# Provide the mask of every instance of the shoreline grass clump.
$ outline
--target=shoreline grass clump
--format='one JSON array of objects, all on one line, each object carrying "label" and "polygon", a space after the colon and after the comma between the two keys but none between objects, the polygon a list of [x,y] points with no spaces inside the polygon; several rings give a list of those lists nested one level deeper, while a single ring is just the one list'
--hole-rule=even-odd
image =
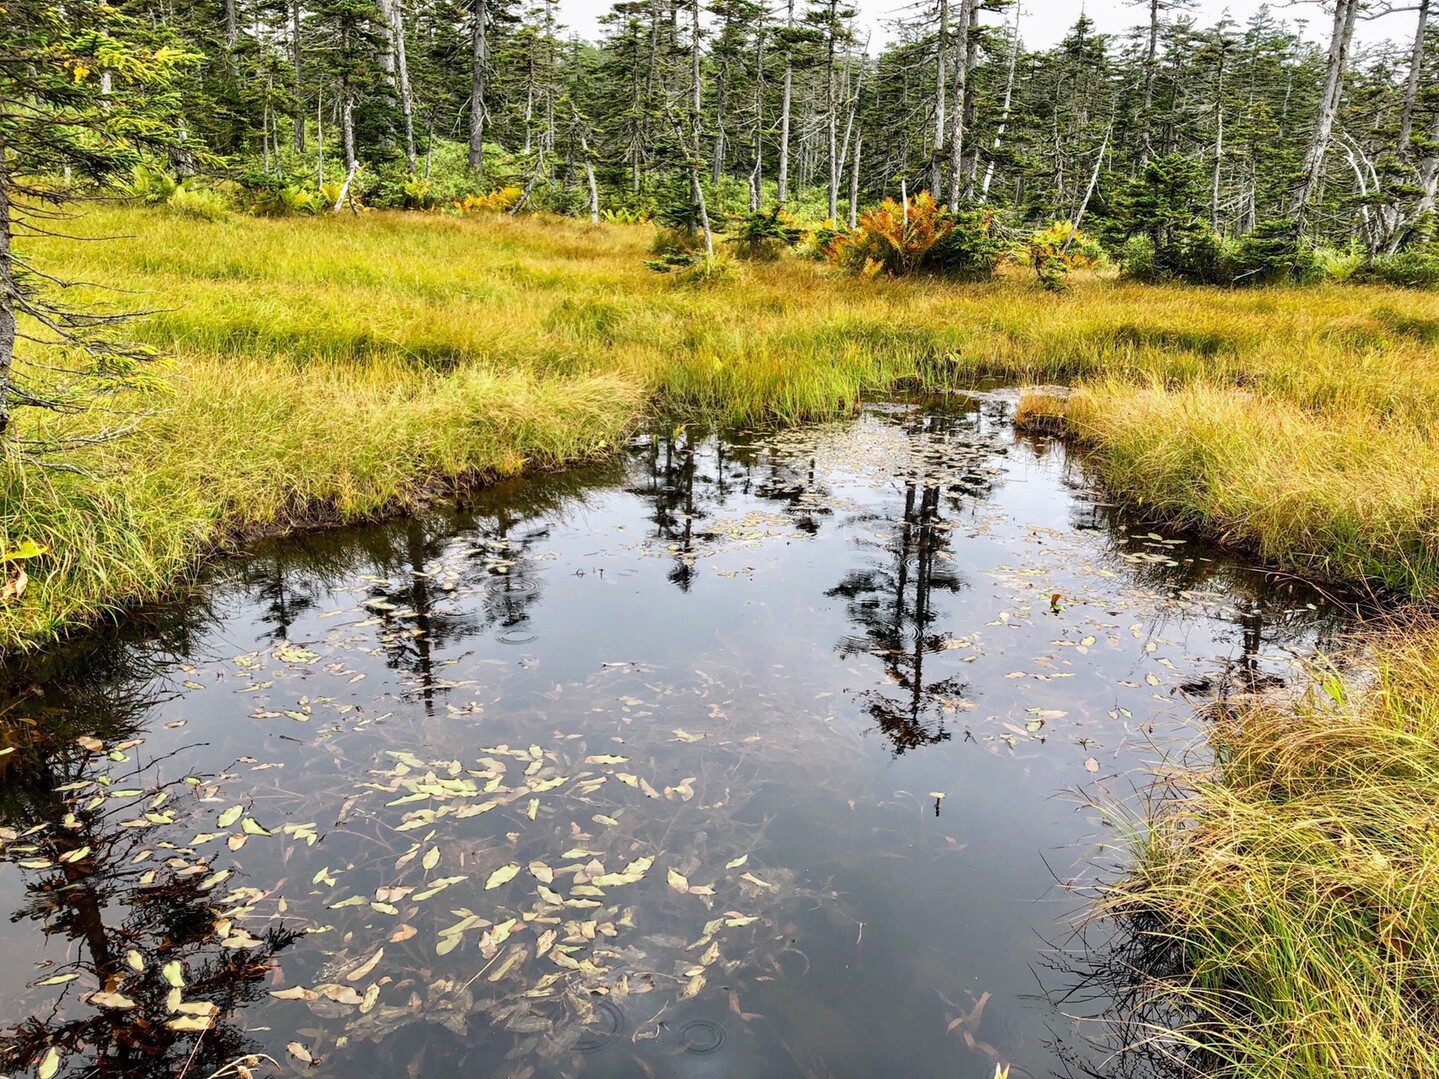
[{"label": "shoreline grass clump", "polygon": [[141,420],[135,433],[88,451],[81,472],[51,471],[6,457],[0,477],[0,516],[12,540],[29,539],[47,552],[27,567],[32,582],[21,602],[0,605],[0,639],[10,648],[35,646],[111,611],[163,596],[195,570],[204,556],[234,539],[262,533],[362,521],[411,511],[465,486],[528,470],[555,468],[607,454],[624,437],[644,403],[633,385],[609,376],[539,380],[526,371],[502,372],[475,364],[443,374],[384,360],[357,366],[323,361],[303,367],[243,358],[189,355],[169,397],[147,401],[156,411]]},{"label": "shoreline grass clump", "polygon": [[1166,1017],[1151,1043],[1186,1071],[1224,1077],[1434,1076],[1439,1073],[1439,627],[1426,623],[1393,630],[1374,641],[1366,672],[1346,687],[1333,673],[1319,673],[1314,686],[1298,700],[1254,700],[1216,709],[1208,736],[1213,762],[1186,768],[1181,788],[1149,821],[1130,876],[1107,891],[1098,911],[1139,937],[1140,1013]]},{"label": "shoreline grass clump", "polygon": [[1202,382],[1172,389],[1108,379],[1081,386],[1062,400],[1030,394],[1021,401],[1017,421],[1032,428],[1067,435],[1097,450],[1092,464],[1106,488],[1139,512],[1254,554],[1270,563],[1334,581],[1364,583],[1421,601],[1439,592],[1439,448],[1432,426],[1424,418],[1355,405],[1306,410],[1275,391],[1259,392]]}]

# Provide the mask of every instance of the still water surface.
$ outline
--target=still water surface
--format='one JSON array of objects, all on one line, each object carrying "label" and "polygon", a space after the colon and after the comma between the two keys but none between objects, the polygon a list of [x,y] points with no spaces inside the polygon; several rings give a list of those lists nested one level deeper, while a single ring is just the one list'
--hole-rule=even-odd
[{"label": "still water surface", "polygon": [[940,403],[871,406],[858,419],[777,433],[664,431],[604,466],[497,486],[454,512],[271,544],[220,568],[195,596],[11,673],[2,706],[10,746],[0,801],[0,985],[7,1074],[207,1077],[243,1052],[268,1052],[283,1072],[321,1076],[985,1077],[1005,1063],[1015,1078],[1117,1066],[1087,1044],[1098,1002],[1064,1001],[1063,952],[1087,882],[1122,863],[1097,803],[1134,802],[1154,762],[1203,735],[1194,711],[1226,688],[1283,679],[1347,624],[1345,612],[1319,595],[1126,520],[1100,501],[1058,444],[1015,434],[1003,393]]}]

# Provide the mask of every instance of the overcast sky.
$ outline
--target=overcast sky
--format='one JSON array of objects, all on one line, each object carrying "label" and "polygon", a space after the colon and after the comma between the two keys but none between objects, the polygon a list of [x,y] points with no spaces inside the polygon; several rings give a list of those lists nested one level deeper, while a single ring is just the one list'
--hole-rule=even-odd
[{"label": "overcast sky", "polygon": [[[1084,10],[1094,19],[1102,31],[1118,34],[1147,18],[1147,4],[1142,0],[1143,9],[1123,0],[1025,0],[1021,28],[1026,47],[1037,48],[1056,43]],[[914,0],[851,0],[860,12],[860,32],[870,34],[872,47],[882,44],[887,35],[883,24]],[[561,0],[562,19],[580,36],[593,40],[599,36],[598,17],[608,11],[613,0]],[[1278,0],[1269,5],[1285,21],[1306,23],[1306,36],[1317,39],[1326,35],[1328,18],[1319,3]],[[1199,0],[1194,10],[1202,23],[1211,22],[1224,13],[1241,24],[1263,5],[1263,0]],[[1360,25],[1359,37],[1373,41],[1385,38],[1406,39],[1412,35],[1411,16],[1402,14]]]}]

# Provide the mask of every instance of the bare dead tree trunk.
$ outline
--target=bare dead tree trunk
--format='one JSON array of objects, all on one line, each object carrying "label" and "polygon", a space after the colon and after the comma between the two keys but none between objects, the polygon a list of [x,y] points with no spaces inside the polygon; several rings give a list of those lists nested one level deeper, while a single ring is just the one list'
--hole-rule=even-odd
[{"label": "bare dead tree trunk", "polygon": [[1212,179],[1211,202],[1211,228],[1217,235],[1220,231],[1220,212],[1221,174],[1224,150],[1223,143],[1224,117],[1223,105],[1220,101],[1216,106],[1216,129],[1215,158]]},{"label": "bare dead tree trunk", "polygon": [[953,119],[950,143],[950,167],[951,171],[949,200],[951,207],[958,206],[963,182],[963,159],[965,124],[965,105],[967,94],[968,66],[965,58],[971,30],[970,21],[972,9],[968,0],[961,0],[960,13],[956,35],[956,62],[951,106]]},{"label": "bare dead tree trunk", "polygon": [[387,24],[393,64],[393,81],[399,101],[402,116],[406,158],[411,172],[415,171],[417,162],[414,132],[413,104],[408,73],[403,14],[400,0],[380,0],[381,13]]},{"label": "bare dead tree trunk", "polygon": [[1401,157],[1407,156],[1412,140],[1413,118],[1417,102],[1431,0],[1420,0],[1417,23],[1402,107],[1398,140],[1398,151]]},{"label": "bare dead tree trunk", "polygon": [[323,187],[324,181],[324,153],[323,130],[323,93],[319,92],[317,96],[316,108],[317,126],[317,187]]},{"label": "bare dead tree trunk", "polygon": [[300,0],[292,0],[290,8],[291,56],[293,75],[293,93],[295,104],[293,119],[292,144],[296,153],[304,153],[306,147],[305,118],[302,106],[303,92],[302,69],[302,54],[300,24]]},{"label": "bare dead tree trunk", "polygon": [[980,200],[986,202],[994,175],[996,155],[1006,130],[1012,107],[1013,90],[1019,46],[1019,28],[1020,6],[1016,4],[1014,29],[1011,43],[1005,92],[1000,121],[997,127],[980,192]]},{"label": "bare dead tree trunk", "polygon": [[830,11],[827,38],[826,91],[826,130],[828,145],[828,220],[837,221],[839,174],[836,75],[836,33],[835,20],[838,0],[829,0]]},{"label": "bare dead tree trunk", "polygon": [[1150,0],[1149,8],[1150,22],[1143,68],[1144,74],[1144,86],[1141,119],[1141,152],[1140,163],[1141,169],[1147,165],[1152,153],[1151,138],[1151,117],[1156,77],[1156,63],[1159,28],[1160,0]]},{"label": "bare dead tree trunk", "polygon": [[693,145],[689,169],[692,191],[703,231],[707,258],[714,259],[714,247],[712,231],[699,171],[699,157],[701,150],[702,71],[701,66],[701,0],[691,0],[691,68],[692,88],[690,125]]},{"label": "bare dead tree trunk", "polygon": [[860,168],[862,145],[862,130],[856,132],[853,158],[851,167],[848,223],[851,229],[857,228],[857,210],[859,195]]},{"label": "bare dead tree trunk", "polygon": [[9,179],[3,128],[0,131],[0,452],[4,452],[3,443],[9,432],[11,420],[11,372],[17,331],[15,270],[11,248],[12,226]]},{"label": "bare dead tree trunk", "polygon": [[358,168],[358,163],[354,162],[349,166],[346,177],[341,187],[332,211],[338,213],[343,207],[349,197],[351,188]]},{"label": "bare dead tree trunk", "polygon": [[[956,59],[966,65],[966,94],[963,104],[964,131],[971,132],[976,128],[978,95],[970,91],[979,62],[979,36],[977,32],[979,23],[980,0],[969,0],[970,6],[968,22],[969,31],[966,49],[962,55],[957,53]],[[978,144],[971,140],[968,152],[968,165],[965,169],[966,178],[962,193],[965,198],[972,197],[977,176],[978,160]],[[956,102],[955,107],[960,109],[960,103]]]},{"label": "bare dead tree trunk", "polygon": [[1113,130],[1113,119],[1111,119],[1100,148],[1086,191],[1060,253],[1066,253],[1079,231],[1089,203],[1096,188]]},{"label": "bare dead tree trunk", "polygon": [[486,108],[485,98],[488,60],[487,23],[487,0],[472,0],[471,53],[471,91],[469,125],[468,168],[478,175],[482,172],[484,131]]},{"label": "bare dead tree trunk", "polygon": [[[781,122],[777,185],[777,200],[782,205],[786,202],[788,195],[788,184],[793,72],[792,43],[786,39],[783,86],[781,105]],[[786,29],[792,31],[794,24],[794,0],[788,0],[787,6]]]},{"label": "bare dead tree trunk", "polygon": [[1337,0],[1332,33],[1326,63],[1325,83],[1317,111],[1313,133],[1305,159],[1303,180],[1294,200],[1292,216],[1302,220],[1320,184],[1335,121],[1339,108],[1360,0]]},{"label": "bare dead tree trunk", "polygon": [[236,5],[236,0],[225,0],[224,6],[225,28],[225,40],[228,53],[233,54],[238,44],[238,21]]},{"label": "bare dead tree trunk", "polygon": [[342,145],[346,170],[352,175],[357,166],[353,118],[353,100],[350,88],[347,84],[342,90]]},{"label": "bare dead tree trunk", "polygon": [[1417,168],[1422,195],[1417,206],[1416,217],[1420,218],[1435,211],[1439,204],[1439,113],[1436,113],[1428,132],[1426,154]]},{"label": "bare dead tree trunk", "polygon": [[943,167],[945,140],[947,132],[946,115],[948,84],[946,65],[948,40],[949,0],[939,0],[939,23],[937,37],[934,146],[932,150],[930,188],[935,201],[943,199]]},{"label": "bare dead tree trunk", "polygon": [[764,79],[764,27],[762,23],[756,35],[756,65],[754,107],[754,163],[750,177],[750,211],[757,212],[761,209],[762,199],[763,163],[764,101],[765,86]]}]

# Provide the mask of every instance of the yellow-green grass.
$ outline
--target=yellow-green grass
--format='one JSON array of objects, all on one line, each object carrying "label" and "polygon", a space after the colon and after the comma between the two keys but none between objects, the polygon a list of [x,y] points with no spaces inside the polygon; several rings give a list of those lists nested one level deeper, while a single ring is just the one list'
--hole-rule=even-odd
[{"label": "yellow-green grass", "polygon": [[1337,1076],[1419,1079],[1439,1075],[1439,631],[1413,625],[1377,641],[1365,689],[1352,695],[1330,674],[1299,700],[1274,700],[1218,711],[1208,737],[1215,758],[1209,767],[1191,767],[1137,844],[1134,874],[1107,894],[1099,908],[1132,932],[1129,978],[1140,985],[1141,1015],[1166,1016],[1167,1031],[1150,1030],[1151,1043],[1215,1076],[1327,1079]]},{"label": "yellow-green grass", "polygon": [[1106,378],[1082,385],[1062,399],[1031,395],[1021,400],[1019,422],[1067,433],[1098,450],[1093,463],[1105,486],[1144,512],[1262,556],[1264,560],[1332,580],[1369,583],[1416,598],[1433,597],[1439,576],[1439,414],[1356,397],[1322,407],[1304,407],[1280,389],[1246,389],[1211,380],[1176,387]]},{"label": "yellow-green grass", "polygon": [[[153,312],[126,331],[170,356],[169,394],[132,395],[126,406],[151,412],[129,438],[76,456],[88,475],[9,471],[4,496],[4,537],[46,545],[23,602],[0,608],[0,648],[26,647],[90,620],[99,612],[160,595],[213,546],[244,531],[371,516],[410,507],[440,485],[586,458],[611,446],[649,410],[738,422],[790,421],[851,410],[864,394],[959,387],[983,376],[1091,384],[1072,404],[1074,426],[1099,446],[1115,489],[1284,561],[1347,576],[1369,575],[1419,594],[1434,585],[1433,542],[1421,504],[1435,471],[1431,417],[1439,413],[1439,296],[1352,287],[1254,292],[1156,288],[1093,278],[1056,297],[1022,276],[983,285],[848,279],[801,259],[749,266],[711,286],[689,286],[644,267],[652,229],[521,218],[386,214],[307,219],[196,221],[157,210],[94,207],[73,228],[95,241],[31,240],[26,252],[49,271],[117,289],[74,288],[68,299]],[[1234,483],[1220,483],[1231,456],[1243,461]],[[1331,432],[1346,435],[1344,460],[1334,460]],[[1206,410],[1222,400],[1225,415],[1205,424]]]}]

